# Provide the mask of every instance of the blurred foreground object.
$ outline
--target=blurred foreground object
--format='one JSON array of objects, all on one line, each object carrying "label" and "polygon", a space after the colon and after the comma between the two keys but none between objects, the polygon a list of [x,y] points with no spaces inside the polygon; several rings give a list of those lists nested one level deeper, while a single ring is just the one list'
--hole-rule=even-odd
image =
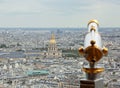
[{"label": "blurred foreground object", "polygon": [[[98,31],[99,25],[98,21],[96,20],[90,20],[88,23],[88,32],[85,37],[84,43],[84,47],[79,48],[79,53],[83,55],[87,61],[88,61],[89,65],[88,67],[83,67],[83,69],[82,69],[86,74],[86,78],[85,80],[81,80],[81,87],[79,88],[88,88],[87,86],[82,86],[82,82],[83,84],[85,83],[89,83],[87,84],[85,85],[92,84],[93,87],[90,87],[89,88],[98,88],[103,88],[103,80],[100,78],[99,77],[100,73],[104,71],[104,68],[95,66],[98,64],[96,64],[103,56],[108,54],[108,49],[104,47],[103,47],[101,39],[101,37]],[[94,84],[97,83],[97,85]]]}]

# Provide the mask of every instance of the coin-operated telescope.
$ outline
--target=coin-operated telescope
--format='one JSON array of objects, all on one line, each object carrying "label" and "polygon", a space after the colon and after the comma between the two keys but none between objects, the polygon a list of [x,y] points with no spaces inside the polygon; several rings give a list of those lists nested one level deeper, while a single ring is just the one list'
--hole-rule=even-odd
[{"label": "coin-operated telescope", "polygon": [[104,68],[100,67],[97,67],[95,66],[98,61],[105,55],[107,55],[108,51],[108,49],[104,47],[103,47],[100,34],[99,34],[98,30],[99,24],[97,20],[90,20],[88,23],[88,32],[85,37],[84,43],[84,47],[79,48],[79,53],[83,55],[87,61],[88,61],[89,65],[88,67],[83,67],[83,71],[86,73],[88,81],[89,80],[93,80],[97,79],[98,74],[104,71]]}]

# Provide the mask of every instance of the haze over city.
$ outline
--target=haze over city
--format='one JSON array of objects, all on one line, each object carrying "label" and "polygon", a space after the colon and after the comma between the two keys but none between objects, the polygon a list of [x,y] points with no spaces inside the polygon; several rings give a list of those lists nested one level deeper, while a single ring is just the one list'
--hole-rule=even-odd
[{"label": "haze over city", "polygon": [[88,20],[92,19],[96,19],[100,22],[100,26],[105,27],[120,27],[120,21],[119,23],[120,17],[120,11],[118,11],[120,7],[120,1],[118,0],[0,0],[0,27],[48,27],[46,28],[53,27],[86,27]]}]

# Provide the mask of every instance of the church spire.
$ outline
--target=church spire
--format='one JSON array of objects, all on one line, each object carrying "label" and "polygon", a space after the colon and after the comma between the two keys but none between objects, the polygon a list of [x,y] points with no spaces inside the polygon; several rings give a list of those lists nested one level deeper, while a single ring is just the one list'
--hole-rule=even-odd
[{"label": "church spire", "polygon": [[50,44],[55,44],[56,42],[55,37],[56,36],[52,33],[50,41]]}]

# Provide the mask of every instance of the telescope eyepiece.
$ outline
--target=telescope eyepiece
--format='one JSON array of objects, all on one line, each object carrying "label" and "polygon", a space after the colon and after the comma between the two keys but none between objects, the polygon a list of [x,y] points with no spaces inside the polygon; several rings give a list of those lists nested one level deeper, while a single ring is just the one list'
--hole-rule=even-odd
[{"label": "telescope eyepiece", "polygon": [[98,32],[98,30],[99,24],[97,20],[90,20],[88,23],[88,32],[92,32],[90,31],[94,30],[94,32]]},{"label": "telescope eyepiece", "polygon": [[96,23],[99,27],[99,22],[97,20],[93,19],[94,20],[90,20],[88,23],[88,25],[92,23]]}]

